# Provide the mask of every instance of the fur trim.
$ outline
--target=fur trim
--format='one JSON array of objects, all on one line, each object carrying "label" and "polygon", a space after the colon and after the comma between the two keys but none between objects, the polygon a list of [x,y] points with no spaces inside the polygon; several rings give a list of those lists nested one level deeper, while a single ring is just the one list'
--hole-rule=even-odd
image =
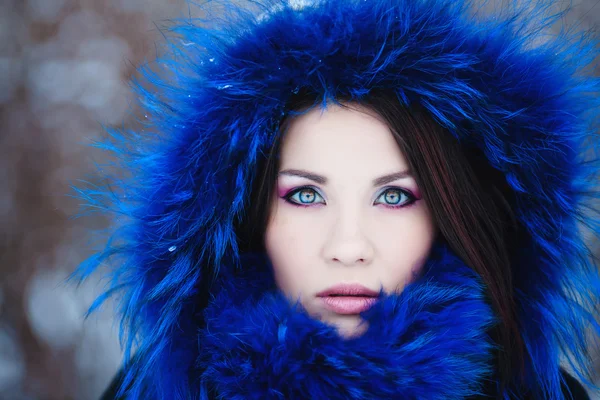
[{"label": "fur trim", "polygon": [[[469,0],[336,0],[288,3],[282,0],[250,0],[243,2],[209,1],[224,6],[223,19],[184,22],[172,30],[183,40],[170,43],[170,53],[157,61],[160,75],[143,66],[140,70],[155,89],[137,86],[149,122],[141,132],[116,132],[99,146],[116,154],[129,176],[108,176],[112,185],[106,190],[91,186],[76,189],[92,210],[104,209],[115,213],[121,221],[107,245],[80,267],[77,276],[86,277],[100,265],[109,265],[110,288],[91,309],[116,292],[121,293],[119,310],[127,357],[134,346],[143,355],[131,369],[143,382],[152,379],[159,393],[176,392],[180,398],[196,398],[184,378],[197,358],[197,330],[204,325],[202,312],[212,294],[211,286],[220,269],[240,263],[233,223],[245,213],[257,161],[270,146],[288,98],[302,87],[330,99],[342,94],[359,98],[375,88],[393,88],[402,104],[424,106],[439,123],[459,139],[478,145],[492,166],[503,172],[514,193],[513,209],[529,236],[512,263],[520,325],[530,357],[526,361],[527,383],[539,398],[560,398],[559,355],[565,352],[581,379],[590,366],[586,351],[586,328],[598,311],[600,288],[598,272],[581,232],[584,227],[594,238],[600,231],[598,215],[593,211],[599,167],[594,122],[597,117],[599,79],[585,75],[597,52],[590,37],[572,35],[566,31],[549,39],[544,31],[562,15],[543,17],[553,3],[540,1],[516,2],[486,18]],[[140,398],[141,388],[135,384],[131,398]]]},{"label": "fur trim", "polygon": [[[383,297],[378,304],[363,315],[370,327],[362,337],[346,340],[340,338],[333,328],[311,318],[298,306],[293,305],[278,292],[258,289],[273,279],[245,262],[246,278],[231,279],[206,312],[207,327],[200,334],[200,369],[203,392],[220,399],[388,399],[392,398],[415,399],[462,399],[479,393],[483,379],[492,373],[492,342],[486,333],[494,321],[493,312],[485,300],[484,287],[473,272],[448,251],[443,250],[432,256],[425,268],[428,272],[417,282],[409,286],[398,296]],[[257,269],[264,272],[267,262],[262,262]]]}]

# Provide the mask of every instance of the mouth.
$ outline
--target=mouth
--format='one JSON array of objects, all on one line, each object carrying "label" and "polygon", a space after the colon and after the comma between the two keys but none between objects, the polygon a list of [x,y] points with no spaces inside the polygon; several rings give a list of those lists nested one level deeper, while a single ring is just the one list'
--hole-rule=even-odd
[{"label": "mouth", "polygon": [[359,314],[367,310],[378,301],[379,293],[357,284],[341,284],[329,288],[317,294],[317,296],[323,304],[325,308],[338,314],[347,315]]}]

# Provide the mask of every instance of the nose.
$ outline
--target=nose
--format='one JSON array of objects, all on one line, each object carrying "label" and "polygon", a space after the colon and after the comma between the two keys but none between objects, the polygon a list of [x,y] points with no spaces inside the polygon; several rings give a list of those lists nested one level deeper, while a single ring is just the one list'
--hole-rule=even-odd
[{"label": "nose", "polygon": [[362,265],[369,265],[372,261],[374,254],[374,248],[365,231],[361,225],[359,216],[355,215],[345,215],[337,218],[333,223],[328,238],[323,247],[323,256],[328,263],[340,264],[345,266]]}]

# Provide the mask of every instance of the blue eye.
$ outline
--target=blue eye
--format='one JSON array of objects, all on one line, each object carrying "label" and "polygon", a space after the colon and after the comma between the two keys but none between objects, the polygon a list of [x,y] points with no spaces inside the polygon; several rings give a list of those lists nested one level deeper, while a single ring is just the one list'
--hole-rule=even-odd
[{"label": "blue eye", "polygon": [[384,191],[378,198],[375,203],[380,204],[387,206],[394,207],[403,207],[411,204],[415,202],[415,198],[410,192],[397,188],[389,188]]},{"label": "blue eye", "polygon": [[313,204],[324,203],[324,201],[318,201],[318,198],[323,199],[314,189],[308,187],[304,187],[295,190],[284,198],[293,204],[300,205],[308,205]]},{"label": "blue eye", "polygon": [[[399,208],[408,206],[412,204],[417,200],[413,194],[407,191],[399,188],[389,188],[382,192],[374,203],[388,207],[393,208]],[[294,190],[284,197],[286,201],[294,205],[301,206],[309,206],[317,204],[325,204],[323,197],[314,189],[310,187],[302,187]]]}]

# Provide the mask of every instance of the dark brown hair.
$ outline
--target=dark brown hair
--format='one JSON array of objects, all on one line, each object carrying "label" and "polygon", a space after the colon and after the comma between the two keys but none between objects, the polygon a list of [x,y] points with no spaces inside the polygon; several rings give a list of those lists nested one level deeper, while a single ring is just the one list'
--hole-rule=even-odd
[{"label": "dark brown hair", "polygon": [[[488,290],[488,299],[499,318],[499,323],[490,334],[501,349],[496,354],[498,378],[503,388],[514,377],[521,377],[524,359],[524,348],[516,317],[511,269],[511,256],[518,228],[511,207],[511,192],[501,172],[492,168],[478,149],[467,143],[461,143],[433,119],[427,111],[418,106],[404,107],[392,92],[374,91],[355,102],[378,114],[388,125],[395,139],[406,157],[414,177],[432,214],[441,236],[458,257],[481,276]],[[282,134],[278,134],[270,151],[260,163],[254,180],[250,203],[253,207],[237,228],[240,251],[264,251],[264,236],[269,216],[269,208],[277,178],[279,153]],[[303,111],[318,105],[321,100],[316,95],[306,92],[301,92],[289,102],[286,118],[282,119],[278,132],[283,132],[291,117],[289,113]],[[336,102],[343,107],[352,107],[345,98],[336,98]]]}]

